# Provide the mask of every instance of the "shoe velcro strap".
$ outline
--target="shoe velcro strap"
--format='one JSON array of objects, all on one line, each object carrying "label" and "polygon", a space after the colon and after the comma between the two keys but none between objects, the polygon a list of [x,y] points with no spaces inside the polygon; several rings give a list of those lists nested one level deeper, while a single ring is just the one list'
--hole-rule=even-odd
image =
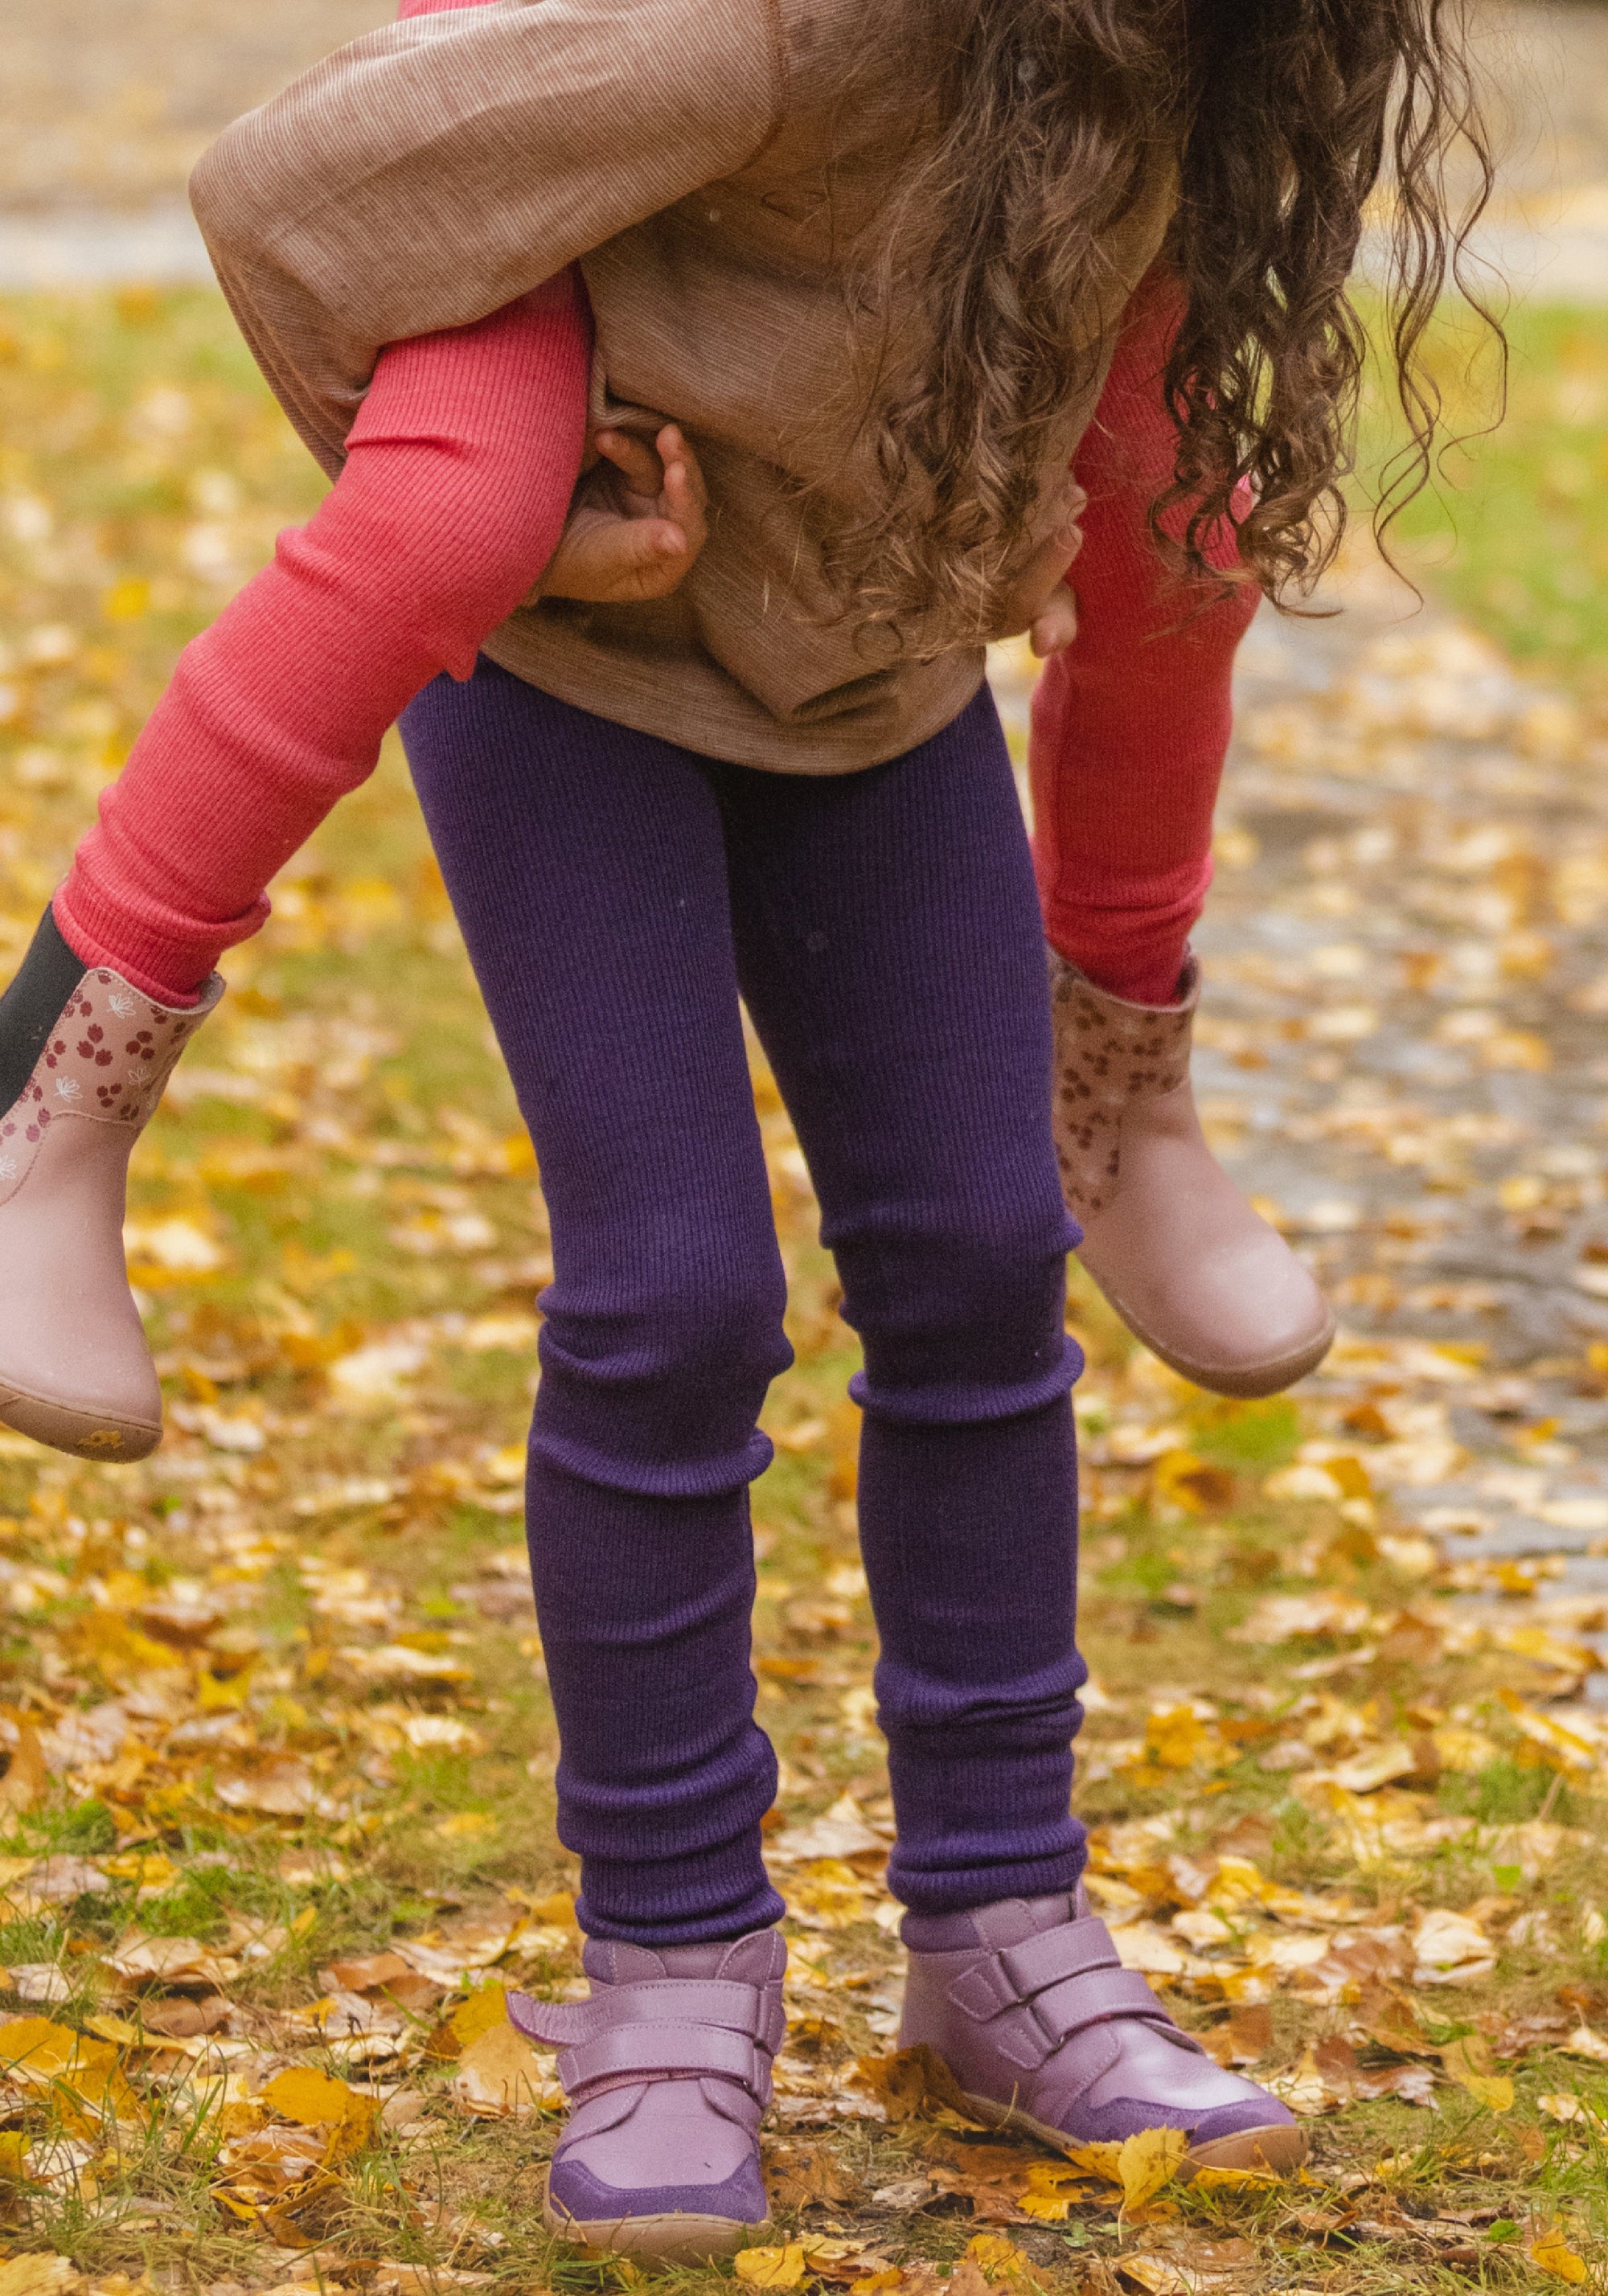
[{"label": "shoe velcro strap", "polygon": [[1100,1969],[1072,1977],[1038,1995],[1031,2004],[1031,2013],[1056,2046],[1091,2025],[1113,2020],[1139,2019],[1170,2026],[1172,2022],[1143,1975],[1133,1971]]},{"label": "shoe velcro strap", "polygon": [[674,2022],[667,2021],[619,2025],[561,2054],[557,2070],[566,2094],[573,2099],[602,2080],[616,2081],[636,2075],[680,2075],[690,2079],[714,2077],[734,2081],[764,2104],[769,2095],[769,2061],[747,2037],[702,2021]]},{"label": "shoe velcro strap", "polygon": [[1104,1923],[1095,1917],[1087,1917],[1044,1931],[1014,1947],[1003,1948],[998,1955],[999,1964],[1021,1999],[1031,1998],[1051,1985],[1097,1968],[1120,1968],[1120,1956]]},{"label": "shoe velcro strap", "polygon": [[1039,1995],[1049,1987],[1095,1970],[1119,1971],[1120,1961],[1104,1923],[1091,1917],[1057,1926],[975,1964],[951,1988],[949,1999],[972,2018],[982,2021]]},{"label": "shoe velcro strap", "polygon": [[738,1981],[712,1979],[649,1978],[603,1989],[583,2003],[550,2003],[525,1996],[511,1996],[510,2018],[527,2036],[554,2048],[586,2045],[618,2025],[643,2026],[664,2021],[685,2026],[695,2023],[738,2034],[774,2054],[785,2032],[785,2013],[779,2001],[763,1988]]}]

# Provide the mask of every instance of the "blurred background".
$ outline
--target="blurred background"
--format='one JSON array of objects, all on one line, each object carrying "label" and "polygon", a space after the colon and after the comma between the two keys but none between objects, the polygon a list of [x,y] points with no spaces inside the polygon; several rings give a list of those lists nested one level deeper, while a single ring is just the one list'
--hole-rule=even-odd
[{"label": "blurred background", "polygon": [[[1204,980],[1195,1085],[1213,1145],[1335,1299],[1342,1335],[1320,1374],[1268,1405],[1229,1406],[1184,1387],[1129,1340],[1075,1272],[1071,1318],[1089,1358],[1076,1403],[1086,1531],[1079,1632],[1094,1668],[1079,1808],[1096,1824],[1095,1882],[1131,1965],[1175,1982],[1214,2045],[1325,2116],[1318,2159],[1367,2217],[1202,2201],[1156,2239],[1216,2228],[1189,2272],[1133,2252],[1125,2218],[1123,2286],[1442,2291],[1489,2251],[1493,2285],[1513,2286],[1522,2239],[1538,2271],[1575,2284],[1608,2259],[1608,6],[1476,7],[1503,163],[1478,241],[1485,286],[1508,303],[1507,415],[1489,335],[1454,307],[1436,320],[1427,354],[1454,429],[1465,434],[1394,530],[1397,572],[1370,540],[1366,512],[1399,432],[1377,394],[1366,406],[1355,519],[1336,574],[1306,612],[1259,614],[1242,654]],[[388,1987],[392,1935],[442,1972],[439,2006],[499,1964],[533,1956],[541,1983],[577,1984],[567,1865],[552,1836],[556,1747],[518,1535],[535,1300],[552,1275],[537,1177],[394,743],[274,890],[275,913],[140,1148],[126,1241],[167,1387],[169,1432],[146,1464],[103,1470],[0,1436],[0,1748],[40,1719],[35,1808],[21,1761],[0,1780],[6,1889],[47,1849],[27,1921],[0,1904],[0,1990],[77,2015],[138,1893],[142,1924],[195,1961],[135,1964],[233,1999],[143,2005],[145,2034],[209,2035],[226,2022],[230,2067],[298,2054],[420,2088],[410,2184],[376,2154],[340,2175],[302,2130],[226,2188],[168,2057],[155,2074],[171,2118],[146,2156],[93,2152],[5,2093],[0,2234],[175,2291],[284,2295],[345,2257],[379,2295],[547,2285],[528,2122],[473,2087],[476,2039],[514,2046],[507,2026],[442,2025],[426,2062]],[[383,20],[388,0],[0,0],[0,980],[185,644],[262,562],[324,481],[286,426],[233,330],[183,198],[195,157],[217,130],[321,54]],[[760,1711],[783,1757],[772,1851],[798,1930],[791,1994],[799,2054],[771,2166],[789,2209],[826,2205],[896,2254],[948,2263],[976,2155],[920,2149],[846,2100],[854,2056],[887,2045],[899,2010],[894,1910],[878,1877],[890,1824],[856,1538],[855,1349],[821,1249],[809,1176],[775,1086],[754,1062],[798,1365],[767,1406],[779,1455],[755,1492]],[[1047,2166],[997,2154],[978,2223],[1011,2224],[1056,2296],[1116,2283],[1113,2202],[1088,2207],[1030,2184]],[[1359,1983],[1487,1986],[1456,2005],[1479,2021],[1341,2030]],[[1020,758],[1032,664],[1001,649],[992,675]],[[145,2081],[150,2052],[119,2017],[94,2046]],[[861,2284],[936,2296],[925,2265]],[[1333,1951],[1313,1923],[1378,1923]]]}]

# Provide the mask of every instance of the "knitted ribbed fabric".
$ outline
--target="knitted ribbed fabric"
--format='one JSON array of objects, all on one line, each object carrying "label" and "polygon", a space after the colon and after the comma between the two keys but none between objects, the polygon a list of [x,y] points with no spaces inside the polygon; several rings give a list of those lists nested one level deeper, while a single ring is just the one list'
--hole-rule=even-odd
[{"label": "knitted ribbed fabric", "polygon": [[[85,963],[111,964],[151,995],[178,1003],[267,914],[263,889],[338,800],[371,771],[385,729],[413,693],[440,669],[465,676],[480,641],[535,581],[560,532],[580,451],[589,342],[583,296],[574,273],[478,327],[388,349],[354,430],[347,470],[311,524],[282,537],[275,560],[187,651],[55,901],[57,924]],[[1232,663],[1255,593],[1213,600],[1169,579],[1148,539],[1147,508],[1170,467],[1174,437],[1158,381],[1177,292],[1153,280],[1130,321],[1076,471],[1089,494],[1085,546],[1072,570],[1081,623],[1076,645],[1048,666],[1036,696],[1032,754],[1039,881],[1049,939],[1103,988],[1143,1003],[1167,1002],[1209,882],[1212,810],[1228,733]],[[1217,537],[1214,554],[1231,563],[1231,538]]]},{"label": "knitted ribbed fabric", "polygon": [[214,968],[222,951],[258,930],[268,912],[264,889],[340,799],[372,773],[384,734],[410,698],[438,672],[469,676],[481,640],[538,578],[560,533],[582,455],[590,332],[577,276],[571,272],[476,327],[389,348],[354,427],[347,467],[313,520],[280,536],[274,560],[187,648],[54,900],[60,931],[86,964],[111,965],[144,992],[168,1003],[184,1002]]},{"label": "knitted ribbed fabric", "polygon": [[561,1735],[559,1833],[582,1861],[581,1920],[591,1934],[654,1945],[738,1936],[779,1915],[760,1858],[760,1822],[775,1793],[775,1758],[755,1722],[749,1623],[755,1584],[747,1486],[770,1456],[755,1424],[770,1380],[788,1363],[784,1289],[738,1000],[746,1002],[798,1130],[866,1359],[858,1520],[882,1646],[876,1682],[899,1829],[890,1884],[908,1903],[936,1912],[1074,1886],[1083,1836],[1069,1812],[1071,1742],[1084,1671],[1075,1644],[1076,1488],[1069,1386],[1080,1361],[1063,1328],[1065,1254],[1073,1239],[1050,1142],[1048,992],[1030,865],[1007,757],[988,693],[907,758],[845,776],[778,775],[708,761],[570,708],[488,664],[467,686],[438,680],[406,711],[402,729],[431,832],[540,1162],[558,1271],[544,1308],[527,1514],[544,1650]]},{"label": "knitted ribbed fabric", "polygon": [[[1079,615],[1076,643],[1047,664],[1034,694],[1030,763],[1035,809],[1035,859],[1047,937],[1059,952],[1109,992],[1140,1004],[1164,1004],[1175,997],[1188,936],[1210,884],[1213,812],[1230,732],[1234,657],[1259,596],[1250,584],[1232,590],[1179,578],[1166,567],[1149,533],[1149,509],[1170,479],[1177,439],[1161,390],[1162,365],[1183,306],[1176,282],[1158,270],[1132,301],[1096,416],[1075,456],[1074,472],[1087,493],[1083,546],[1070,573]],[[1207,556],[1220,568],[1236,563],[1233,535],[1220,528],[1210,538]]]}]

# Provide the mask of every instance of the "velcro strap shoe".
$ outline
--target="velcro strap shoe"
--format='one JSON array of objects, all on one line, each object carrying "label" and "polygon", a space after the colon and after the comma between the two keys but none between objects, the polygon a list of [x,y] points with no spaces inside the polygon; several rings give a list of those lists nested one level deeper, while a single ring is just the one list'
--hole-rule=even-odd
[{"label": "velcro strap shoe", "polygon": [[1306,2158],[1307,2139],[1287,2108],[1257,2084],[1222,2069],[1172,2020],[1141,1974],[1123,1969],[1107,1928],[1078,1901],[1058,1897],[1001,1902],[971,1913],[942,1916],[906,1915],[903,1930],[910,1957],[899,2046],[927,2045],[947,2063],[978,2117],[994,2125],[1021,2127],[1063,2152],[1160,2128],[1183,2131],[1188,2139],[1184,2172],[1204,2166],[1288,2171]]},{"label": "velcro strap shoe", "polygon": [[572,2110],[550,2170],[546,2219],[550,2230],[591,2247],[660,2263],[693,2263],[732,2253],[768,2229],[769,2213],[759,2163],[758,2129],[770,2098],[773,2059],[786,2030],[782,1992],[787,1947],[776,1931],[766,1930],[724,1946],[651,1948],[592,1940],[583,1960],[594,1990],[587,2002],[555,2004],[511,1995],[510,2019],[527,2037],[559,2051],[558,2074]]}]

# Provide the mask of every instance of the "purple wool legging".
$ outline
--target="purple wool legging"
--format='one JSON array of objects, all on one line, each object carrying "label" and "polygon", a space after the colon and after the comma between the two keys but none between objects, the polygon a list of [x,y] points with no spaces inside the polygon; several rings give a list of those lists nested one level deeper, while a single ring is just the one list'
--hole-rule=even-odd
[{"label": "purple wool legging", "polygon": [[986,690],[945,731],[890,764],[840,776],[783,776],[713,761],[560,702],[485,661],[466,685],[439,678],[408,708],[402,730],[432,839],[539,1160],[554,1239],[529,1465],[528,1525],[538,1613],[561,1740],[559,1834],[583,1862],[578,1918],[589,1935],[655,1946],[734,1938],[781,1915],[760,1857],[760,1822],[775,1793],[775,1754],[755,1721],[750,1621],[755,1586],[748,1487],[772,1456],[755,1423],[770,1381],[788,1365],[783,1281],[740,1017],[745,1001],[798,1131],[864,1356],[859,1525],[882,1652],[875,1679],[898,1824],[890,1887],[927,1914],[1072,1888],[1085,1853],[1068,1801],[1083,1667],[1075,1644],[1076,1475],[1070,1390],[1081,1359],[1062,1329],[1065,1255],[1077,1237],[1061,1197],[1049,1126],[1049,1020],[1043,941],[1029,852],[1004,741]]}]

